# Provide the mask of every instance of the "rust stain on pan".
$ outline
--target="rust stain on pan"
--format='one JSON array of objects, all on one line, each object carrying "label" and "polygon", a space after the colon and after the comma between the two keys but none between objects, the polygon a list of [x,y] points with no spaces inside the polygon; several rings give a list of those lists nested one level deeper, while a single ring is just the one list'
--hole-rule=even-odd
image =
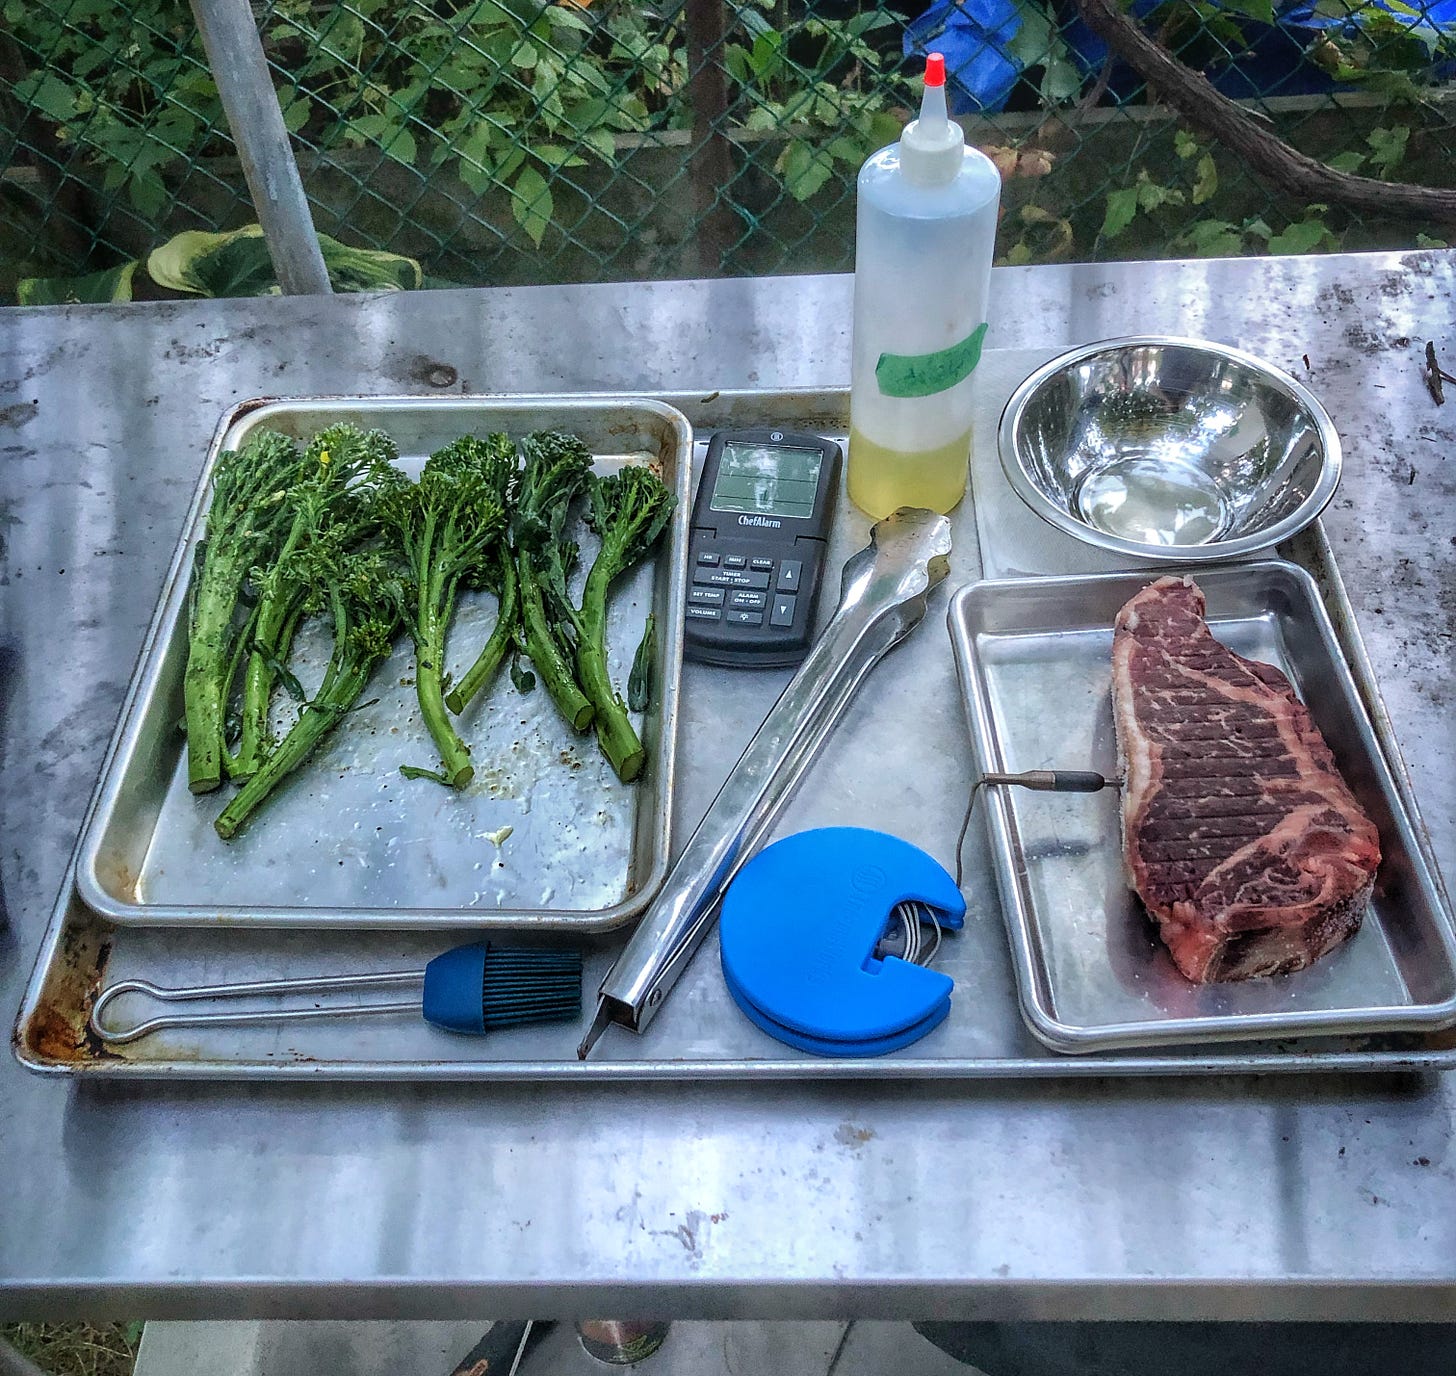
[{"label": "rust stain on pan", "polygon": [[58,955],[57,965],[40,1004],[15,1035],[16,1047],[31,1059],[50,1064],[84,1065],[98,1061],[123,1059],[90,1032],[89,1013],[100,990],[113,943],[108,939],[93,943],[82,938],[68,937]]}]

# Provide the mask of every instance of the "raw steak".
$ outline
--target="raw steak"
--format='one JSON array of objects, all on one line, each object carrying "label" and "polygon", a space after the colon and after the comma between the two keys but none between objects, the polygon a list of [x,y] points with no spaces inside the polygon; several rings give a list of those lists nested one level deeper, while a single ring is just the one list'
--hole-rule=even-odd
[{"label": "raw steak", "polygon": [[1163,577],[1133,597],[1116,617],[1113,651],[1113,706],[1123,777],[1123,843],[1130,881],[1151,914],[1180,972],[1199,983],[1239,980],[1301,969],[1352,935],[1360,925],[1380,858],[1377,831],[1338,773],[1332,754],[1284,675],[1271,666],[1244,659],[1221,646],[1204,624],[1205,596],[1191,579]]}]

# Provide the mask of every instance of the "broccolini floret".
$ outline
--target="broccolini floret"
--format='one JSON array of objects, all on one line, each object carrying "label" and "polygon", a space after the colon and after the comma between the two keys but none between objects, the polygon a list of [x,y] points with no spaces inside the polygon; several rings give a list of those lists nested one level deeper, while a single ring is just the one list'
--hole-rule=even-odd
[{"label": "broccolini floret", "polygon": [[321,544],[292,555],[313,588],[306,610],[327,614],[332,628],[332,650],[319,689],[300,711],[294,723],[213,823],[222,839],[230,840],[279,785],[307,760],[321,741],[356,704],[375,666],[390,653],[392,640],[409,599],[408,579],[394,558],[376,549],[342,554]]},{"label": "broccolini floret", "polygon": [[[452,713],[459,714],[491,680],[515,642],[519,613],[518,585],[514,558],[508,541],[503,534],[490,551],[480,581],[497,597],[497,616],[490,635],[475,660],[466,672],[445,695],[445,701]],[[519,482],[514,444],[505,434],[493,434],[486,441],[509,454],[511,469],[505,493],[506,525],[509,530]]]},{"label": "broccolini floret", "polygon": [[465,436],[430,456],[416,484],[407,484],[388,493],[379,507],[381,518],[392,531],[404,559],[411,587],[411,602],[404,619],[416,646],[416,689],[422,715],[441,757],[441,771],[408,769],[409,775],[425,775],[462,790],[474,776],[469,749],[453,726],[445,707],[443,682],[447,635],[459,589],[486,584],[494,566],[496,546],[504,531],[507,503],[516,468],[516,451],[507,436],[491,435],[486,440]]},{"label": "broccolini floret", "polygon": [[578,732],[587,730],[593,718],[593,705],[577,683],[572,666],[575,630],[565,584],[578,555],[578,546],[565,535],[572,500],[591,482],[591,454],[576,436],[540,431],[527,437],[523,444],[524,462],[511,523],[511,534],[515,550],[522,644],[563,718]]},{"label": "broccolini floret", "polygon": [[239,610],[251,569],[270,560],[292,519],[288,496],[305,472],[294,440],[270,431],[260,431],[238,450],[221,453],[212,474],[212,496],[197,554],[190,615],[188,660],[183,676],[189,788],[194,793],[210,792],[222,782],[226,757],[226,717],[233,675],[246,625],[239,625]]},{"label": "broccolini floret", "polygon": [[322,430],[305,448],[300,479],[289,489],[283,500],[291,515],[276,555],[250,572],[256,603],[247,642],[237,752],[225,760],[228,775],[241,781],[256,772],[269,749],[268,716],[274,685],[285,670],[293,636],[310,592],[311,561],[295,557],[311,547],[328,547],[336,557],[359,545],[378,524],[373,509],[374,489],[398,452],[383,431],[362,432],[352,425],[342,422]]},{"label": "broccolini floret", "polygon": [[611,682],[607,657],[607,600],[611,583],[650,555],[672,515],[676,499],[659,477],[644,466],[630,465],[609,476],[592,480],[587,521],[602,543],[586,578],[580,608],[571,609],[578,679],[595,710],[595,723],[601,748],[624,783],[637,779],[645,762],[645,751],[628,715],[628,709]]}]

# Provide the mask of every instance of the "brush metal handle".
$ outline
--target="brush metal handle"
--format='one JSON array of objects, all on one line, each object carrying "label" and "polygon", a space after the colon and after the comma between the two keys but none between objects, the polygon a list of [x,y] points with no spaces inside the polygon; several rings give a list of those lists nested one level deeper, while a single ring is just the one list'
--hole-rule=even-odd
[{"label": "brush metal handle", "polygon": [[604,1027],[614,1022],[640,1032],[651,1020],[709,928],[720,897],[737,870],[757,849],[866,675],[924,617],[927,593],[949,572],[950,524],[944,517],[921,509],[901,509],[873,527],[870,544],[845,563],[839,605],[832,619],[748,745],[678,859],[663,888],[602,985],[596,1020],[578,1052],[584,1059]]},{"label": "brush metal handle", "polygon": [[179,987],[161,986],[141,978],[125,979],[105,989],[94,1002],[88,1021],[90,1032],[105,1045],[124,1045],[166,1029],[223,1025],[260,1024],[323,1018],[419,1012],[419,1001],[366,1004],[335,1004],[283,1009],[232,1008],[221,1011],[188,1011],[164,1014],[128,1023],[107,1022],[105,1015],[111,1003],[129,993],[164,1003],[187,1003],[309,993],[326,993],[419,984],[424,980],[424,970],[363,973]]}]

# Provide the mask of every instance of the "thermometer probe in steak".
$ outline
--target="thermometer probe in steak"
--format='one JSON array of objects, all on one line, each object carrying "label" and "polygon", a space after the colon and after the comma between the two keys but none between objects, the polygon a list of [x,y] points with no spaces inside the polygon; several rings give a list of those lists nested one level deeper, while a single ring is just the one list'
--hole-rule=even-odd
[{"label": "thermometer probe in steak", "polygon": [[1233,654],[1213,637],[1203,619],[1205,596],[1190,578],[1163,577],[1126,602],[1116,618],[1113,651],[1113,707],[1124,786],[1122,801],[1124,856],[1132,885],[1144,902],[1181,973],[1198,984],[1238,980],[1300,970],[1355,933],[1369,901],[1380,856],[1376,829],[1338,773],[1329,748],[1281,671]]}]

